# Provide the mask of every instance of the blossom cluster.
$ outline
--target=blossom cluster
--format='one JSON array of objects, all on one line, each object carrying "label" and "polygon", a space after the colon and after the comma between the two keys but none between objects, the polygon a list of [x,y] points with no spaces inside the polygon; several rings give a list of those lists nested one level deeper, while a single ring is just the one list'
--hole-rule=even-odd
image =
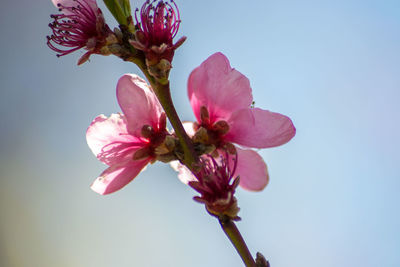
[{"label": "blossom cluster", "polygon": [[88,128],[86,135],[88,145],[97,158],[109,167],[93,182],[91,189],[100,194],[109,194],[121,189],[135,178],[148,164],[157,161],[168,162],[179,172],[178,177],[201,195],[194,199],[204,203],[209,213],[215,216],[227,216],[232,219],[237,219],[238,207],[234,195],[237,185],[249,191],[261,191],[267,186],[269,179],[267,166],[262,158],[254,149],[269,148],[283,145],[293,138],[296,131],[292,121],[285,115],[254,107],[252,93],[249,80],[243,74],[231,67],[228,58],[221,53],[213,54],[192,71],[188,79],[187,93],[196,119],[194,122],[185,122],[183,126],[189,139],[195,161],[188,165],[185,160],[185,144],[176,132],[168,130],[166,126],[167,118],[166,108],[157,92],[157,85],[169,85],[168,76],[175,51],[187,37],[183,37],[174,43],[181,21],[179,11],[174,1],[147,0],[140,10],[136,9],[134,17],[126,18],[128,25],[120,25],[120,29],[112,31],[107,24],[95,0],[52,0],[62,14],[52,15],[54,22],[49,25],[53,33],[47,37],[47,45],[60,56],[64,56],[82,48],[88,51],[79,59],[78,64],[84,63],[93,54],[108,55],[113,54],[139,65],[149,79],[150,85],[136,74],[125,74],[119,79],[116,89],[117,100],[123,112],[108,116],[102,115],[95,118]]},{"label": "blossom cluster", "polygon": [[[104,115],[97,116],[88,127],[86,134],[87,144],[97,158],[108,167],[94,181],[91,186],[92,190],[102,195],[111,194],[123,188],[141,173],[149,163],[159,161],[167,163],[178,172],[178,178],[199,194],[192,199],[203,204],[210,215],[217,217],[222,228],[237,250],[246,266],[269,267],[268,261],[259,252],[254,260],[233,222],[240,219],[238,202],[235,193],[239,186],[247,191],[261,191],[268,185],[269,177],[267,165],[255,149],[271,148],[285,144],[295,136],[296,130],[290,118],[282,114],[255,107],[250,83],[247,77],[232,67],[227,57],[219,52],[210,56],[190,73],[187,84],[187,93],[195,118],[192,122],[181,122],[171,99],[169,75],[176,50],[186,40],[185,36],[174,42],[181,22],[179,10],[174,0],[148,0],[131,15],[130,0],[104,0],[106,6],[119,24],[117,28],[111,29],[106,22],[96,0],[51,0],[61,13],[51,15],[53,22],[49,24],[52,33],[47,38],[47,45],[60,57],[82,49],[86,51],[78,61],[78,65],[86,63],[93,54],[106,56],[113,55],[137,65],[145,76],[147,81],[135,74],[124,74],[119,80],[116,87],[116,95],[121,111],[108,117]],[[167,129],[167,118],[174,129]]]},{"label": "blossom cluster", "polygon": [[[222,53],[216,53],[210,57],[190,74],[188,84],[188,94],[197,122],[185,122],[187,132],[194,142],[212,147],[212,152],[201,157],[198,171],[191,172],[188,168],[176,161],[171,164],[180,172],[179,176],[183,182],[187,183],[201,193],[200,199],[208,198],[207,184],[204,190],[204,181],[212,179],[218,189],[214,196],[220,194],[220,187],[226,188],[232,180],[246,190],[260,191],[268,184],[269,178],[267,166],[260,155],[255,151],[247,148],[265,148],[279,146],[289,141],[295,134],[295,129],[291,121],[287,116],[258,108],[252,107],[252,99],[249,81],[243,74],[231,68],[228,60]],[[123,187],[136,177],[145,166],[163,153],[170,153],[166,140],[175,137],[165,127],[165,114],[150,86],[142,79],[136,75],[126,74],[117,83],[117,99],[124,114],[114,114],[107,118],[102,114],[94,120],[87,131],[87,141],[94,154],[104,163],[110,166],[93,182],[92,189],[101,194],[111,193]],[[216,203],[209,203],[209,207],[226,200],[226,195],[212,200]],[[227,189],[223,192],[227,194],[233,190]],[[221,169],[226,172],[222,176]]]}]

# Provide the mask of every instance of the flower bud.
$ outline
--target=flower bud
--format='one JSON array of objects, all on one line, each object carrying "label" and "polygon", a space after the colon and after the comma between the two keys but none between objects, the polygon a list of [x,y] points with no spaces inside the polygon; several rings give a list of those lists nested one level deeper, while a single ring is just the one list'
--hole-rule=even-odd
[{"label": "flower bud", "polygon": [[260,252],[257,252],[256,257],[256,267],[270,267],[270,264],[269,263],[265,258]]}]

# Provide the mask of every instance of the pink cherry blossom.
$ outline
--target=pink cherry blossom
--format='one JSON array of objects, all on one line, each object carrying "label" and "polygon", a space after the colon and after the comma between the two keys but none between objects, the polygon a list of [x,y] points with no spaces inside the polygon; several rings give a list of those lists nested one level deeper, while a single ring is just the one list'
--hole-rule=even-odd
[{"label": "pink cherry blossom", "polygon": [[87,131],[86,137],[89,147],[99,160],[109,166],[94,182],[91,187],[96,192],[103,195],[115,192],[123,187],[136,177],[145,166],[151,161],[155,159],[154,149],[162,143],[167,133],[166,128],[166,118],[161,106],[151,89],[144,80],[136,75],[126,74],[119,79],[117,86],[117,98],[123,113],[113,114],[109,117],[101,115],[94,119]]},{"label": "pink cherry blossom", "polygon": [[[195,130],[203,126],[207,131],[209,144],[215,145],[217,149],[222,150],[226,144],[233,143],[246,147],[259,148],[267,148],[279,146],[288,142],[295,134],[296,130],[291,120],[287,116],[251,106],[253,101],[249,80],[242,74],[231,67],[227,58],[221,53],[216,53],[211,56],[191,73],[188,82],[188,95],[197,121],[194,125]],[[238,158],[238,164],[235,174],[240,176],[240,186],[248,190],[259,191],[267,185],[269,178],[266,164],[257,152],[247,149],[236,147]]]},{"label": "pink cherry blossom", "polygon": [[50,48],[58,53],[57,56],[63,56],[71,53],[79,49],[84,48],[88,50],[79,60],[78,65],[83,63],[88,60],[91,54],[104,53],[99,50],[105,45],[107,36],[112,32],[105,23],[101,10],[99,9],[95,0],[52,0],[53,3],[63,14],[55,14],[50,16],[55,20],[49,24],[53,34],[47,37],[47,44]]}]

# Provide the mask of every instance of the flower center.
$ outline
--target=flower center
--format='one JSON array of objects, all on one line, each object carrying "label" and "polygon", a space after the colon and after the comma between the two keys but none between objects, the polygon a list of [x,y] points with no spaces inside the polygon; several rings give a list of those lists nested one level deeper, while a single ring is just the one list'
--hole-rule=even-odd
[{"label": "flower center", "polygon": [[168,133],[166,130],[166,117],[165,113],[161,113],[158,124],[155,130],[151,125],[144,125],[141,130],[141,135],[144,139],[147,144],[142,148],[135,152],[133,156],[133,160],[139,160],[144,159],[150,157],[154,159],[157,155],[156,151],[158,147],[162,145],[166,139]]},{"label": "flower center", "polygon": [[138,17],[139,9],[136,9],[135,16],[137,27],[142,33],[140,42],[147,46],[159,46],[163,44],[172,45],[172,42],[178,31],[180,22],[180,18],[179,11],[176,4],[173,0],[167,1],[151,0],[153,1],[147,0],[140,10],[140,21]]},{"label": "flower center", "polygon": [[198,124],[196,128],[196,130],[203,128],[206,130],[206,134],[207,144],[211,144],[215,146],[216,148],[220,148],[224,146],[225,142],[223,136],[228,133],[230,128],[228,123],[224,120],[220,120],[216,122],[212,122],[210,119],[209,113],[206,107],[202,106],[200,110],[200,117],[201,117],[199,126]]},{"label": "flower center", "polygon": [[237,154],[230,158],[229,153],[226,152],[225,155],[221,155],[218,159],[216,159],[209,155],[205,156],[201,158],[199,164],[201,168],[195,175],[198,181],[192,181],[188,184],[201,195],[194,197],[195,200],[205,204],[208,212],[214,216],[218,217],[223,216],[227,216],[233,219],[240,219],[237,215],[239,210],[236,199],[234,196],[235,190],[239,184],[239,177],[234,175],[236,170],[237,162]]}]

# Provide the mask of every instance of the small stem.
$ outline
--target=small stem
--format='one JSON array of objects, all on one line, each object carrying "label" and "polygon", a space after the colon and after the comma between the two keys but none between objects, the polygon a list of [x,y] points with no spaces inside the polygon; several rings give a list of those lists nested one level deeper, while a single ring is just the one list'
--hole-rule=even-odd
[{"label": "small stem", "polygon": [[223,217],[221,218],[220,216],[219,221],[221,226],[223,230],[231,242],[242,259],[246,267],[256,267],[255,262],[244,240],[235,224],[231,219]]},{"label": "small stem", "polygon": [[193,170],[193,163],[197,162],[198,157],[194,150],[192,142],[190,138],[187,134],[177,113],[173,104],[170,92],[169,82],[166,84],[162,84],[156,81],[156,79],[148,72],[147,67],[143,59],[133,58],[132,62],[136,64],[142,71],[150,83],[151,86],[166,114],[182,146],[184,153],[184,163],[189,169]]},{"label": "small stem", "polygon": [[189,169],[193,169],[193,163],[197,162],[197,156],[194,150],[193,145],[191,140],[187,134],[177,113],[173,104],[170,92],[169,83],[164,85],[159,83],[154,83],[152,86],[156,95],[160,102],[170,122],[173,127],[178,138],[182,146],[184,153],[184,163]]}]

